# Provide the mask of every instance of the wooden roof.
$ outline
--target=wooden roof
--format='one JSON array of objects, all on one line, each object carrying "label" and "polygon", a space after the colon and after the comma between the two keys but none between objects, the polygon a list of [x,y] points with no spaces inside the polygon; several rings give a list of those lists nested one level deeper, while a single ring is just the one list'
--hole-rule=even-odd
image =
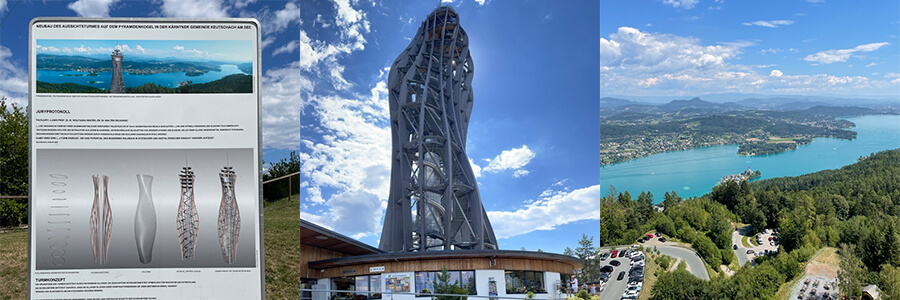
[{"label": "wooden roof", "polygon": [[300,219],[301,224],[300,239],[301,244],[347,254],[352,255],[367,255],[383,253],[383,251],[364,243],[325,228],[302,219]]},{"label": "wooden roof", "polygon": [[452,250],[450,251],[403,252],[399,253],[383,253],[330,259],[310,262],[309,267],[315,269],[322,269],[383,262],[413,261],[443,259],[487,258],[524,259],[551,261],[572,265],[573,269],[582,269],[583,265],[580,260],[574,257],[558,254],[539,252],[522,251],[500,250]]}]

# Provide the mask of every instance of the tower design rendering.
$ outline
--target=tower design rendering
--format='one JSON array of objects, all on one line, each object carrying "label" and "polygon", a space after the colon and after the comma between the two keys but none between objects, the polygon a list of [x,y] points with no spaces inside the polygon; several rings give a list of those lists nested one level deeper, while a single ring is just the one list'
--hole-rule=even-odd
[{"label": "tower design rendering", "polygon": [[199,217],[194,199],[194,186],[195,176],[190,166],[184,166],[179,176],[181,187],[181,194],[176,221],[176,225],[177,235],[180,246],[182,260],[193,260],[197,242],[197,238],[199,231]]},{"label": "tower design rendering", "polygon": [[222,189],[222,195],[218,218],[218,233],[224,261],[229,264],[234,263],[236,258],[236,252],[240,232],[241,222],[239,207],[235,195],[235,183],[237,176],[231,166],[226,166],[221,171],[219,175]]},{"label": "tower design rendering", "polygon": [[110,206],[108,192],[109,177],[104,175],[92,175],[94,187],[94,197],[91,210],[90,219],[90,239],[94,261],[102,265],[107,262],[109,248],[112,230],[112,212]]},{"label": "tower design rendering", "polygon": [[467,131],[473,105],[472,83],[474,68],[468,46],[469,40],[459,21],[459,16],[451,7],[443,6],[435,9],[422,24],[409,45],[392,64],[388,80],[392,135],[392,164],[390,192],[379,249],[390,252],[425,251],[432,250],[497,249],[496,238],[481,201],[475,177],[465,150]]},{"label": "tower design rendering", "polygon": [[110,86],[109,93],[124,93],[123,67],[122,66],[123,60],[123,56],[120,51],[121,50],[116,49],[111,55],[112,63],[112,77],[110,82]]}]

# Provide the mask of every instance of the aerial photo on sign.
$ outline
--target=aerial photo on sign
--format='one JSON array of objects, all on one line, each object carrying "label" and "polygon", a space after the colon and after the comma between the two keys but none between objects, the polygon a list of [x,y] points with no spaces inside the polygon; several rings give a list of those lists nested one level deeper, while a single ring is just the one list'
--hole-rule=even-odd
[{"label": "aerial photo on sign", "polygon": [[41,39],[36,42],[36,87],[38,93],[244,93],[252,93],[253,50],[250,41],[209,40],[69,40]]}]

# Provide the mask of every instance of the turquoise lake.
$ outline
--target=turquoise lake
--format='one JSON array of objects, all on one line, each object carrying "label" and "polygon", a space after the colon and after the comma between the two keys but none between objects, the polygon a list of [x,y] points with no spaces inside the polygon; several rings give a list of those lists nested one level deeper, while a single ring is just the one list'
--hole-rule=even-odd
[{"label": "turquoise lake", "polygon": [[641,191],[650,191],[654,196],[654,202],[661,202],[665,192],[675,190],[681,197],[703,196],[725,175],[739,173],[749,168],[762,171],[760,179],[800,175],[828,169],[836,169],[855,162],[858,157],[885,150],[900,148],[900,115],[871,115],[859,117],[845,118],[856,124],[857,140],[845,140],[829,138],[818,138],[809,144],[800,146],[795,150],[777,154],[762,156],[737,156],[738,145],[725,145],[700,148],[682,151],[662,153],[616,164],[600,167],[600,184],[604,189],[612,185],[621,193],[627,190],[635,200]]},{"label": "turquoise lake", "polygon": [[[220,79],[228,75],[237,74],[246,74],[239,69],[236,65],[227,64],[220,65],[221,71],[213,71],[197,76],[187,76],[184,72],[170,73],[163,73],[148,75],[133,75],[126,72],[123,76],[124,83],[126,87],[132,87],[141,86],[147,83],[154,83],[161,86],[170,87],[177,87],[181,82],[190,80],[194,84],[210,82]],[[101,72],[96,76],[86,76],[89,73],[73,71],[63,71],[37,70],[37,80],[40,81],[54,83],[74,83],[104,89],[109,89],[111,77],[111,72]]]}]

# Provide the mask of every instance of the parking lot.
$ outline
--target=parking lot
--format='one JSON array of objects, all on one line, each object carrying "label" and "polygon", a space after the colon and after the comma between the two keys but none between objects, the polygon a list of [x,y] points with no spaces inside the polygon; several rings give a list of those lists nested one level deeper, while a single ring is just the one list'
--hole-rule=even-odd
[{"label": "parking lot", "polygon": [[[627,289],[631,267],[632,258],[626,257],[617,257],[615,258],[609,257],[601,261],[603,266],[611,266],[613,271],[609,273],[609,278],[606,282],[604,289],[599,294],[601,300],[618,300],[622,298]],[[615,249],[618,251],[625,249],[636,251],[636,249],[624,247]],[[625,272],[623,278],[619,281],[618,276],[620,272]],[[611,265],[612,261],[619,261],[619,266]],[[643,284],[643,277],[641,277],[641,287]],[[649,291],[641,291],[641,293],[647,292]],[[646,259],[640,261],[646,262]],[[604,251],[608,253],[612,251]],[[644,255],[642,252],[640,256]]]},{"label": "parking lot", "polygon": [[[735,253],[738,259],[738,263],[742,265],[753,258],[765,254],[767,250],[769,253],[778,252],[778,243],[773,240],[777,240],[777,235],[770,229],[765,230],[764,232],[753,236],[748,236],[748,242],[750,242],[752,247],[746,247],[742,242],[743,235],[749,231],[749,227],[743,227],[732,233],[732,243],[737,246]],[[752,240],[757,240],[757,235],[762,242],[757,246],[752,246]],[[751,249],[753,253],[748,253]],[[769,240],[771,237],[773,241]]]}]

